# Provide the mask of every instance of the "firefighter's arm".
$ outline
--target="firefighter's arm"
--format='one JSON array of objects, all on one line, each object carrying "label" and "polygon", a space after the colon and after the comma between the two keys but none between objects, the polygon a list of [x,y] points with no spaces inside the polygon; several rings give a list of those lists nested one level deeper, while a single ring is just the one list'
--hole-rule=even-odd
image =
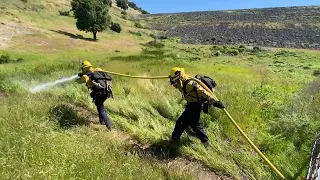
[{"label": "firefighter's arm", "polygon": [[80,84],[85,83],[86,83],[86,84],[90,89],[92,87],[93,83],[91,79],[86,75],[82,75],[81,77],[76,80],[76,82]]},{"label": "firefighter's arm", "polygon": [[203,98],[209,101],[209,102],[213,102],[214,101],[214,97],[206,90],[200,85],[198,85],[197,90],[198,96]]},{"label": "firefighter's arm", "polygon": [[208,100],[208,102],[214,106],[223,109],[221,108],[225,108],[225,107],[221,101],[216,101],[212,95],[210,94],[212,93],[210,93],[202,87],[203,86],[198,85],[197,92],[199,96],[207,100]]}]

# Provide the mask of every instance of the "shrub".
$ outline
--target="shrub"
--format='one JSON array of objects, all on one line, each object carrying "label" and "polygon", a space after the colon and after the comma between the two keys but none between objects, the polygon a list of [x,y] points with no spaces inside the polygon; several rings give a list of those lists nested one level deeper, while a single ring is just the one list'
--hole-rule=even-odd
[{"label": "shrub", "polygon": [[153,34],[150,34],[150,37],[155,38],[157,37]]},{"label": "shrub", "polygon": [[258,53],[262,51],[263,50],[259,47],[255,46],[253,49],[254,54],[255,53]]},{"label": "shrub", "polygon": [[127,12],[126,11],[122,11],[121,14],[123,15],[127,15]]},{"label": "shrub", "polygon": [[144,14],[148,14],[150,13],[145,10],[142,10],[141,13]]},{"label": "shrub", "polygon": [[166,36],[160,36],[159,39],[168,39],[168,37]]},{"label": "shrub", "polygon": [[122,28],[120,24],[118,23],[112,23],[111,27],[109,28],[113,31],[119,33],[122,31]]},{"label": "shrub", "polygon": [[239,51],[235,49],[230,49],[230,51],[229,49],[227,53],[231,55],[235,56],[239,55]]},{"label": "shrub", "polygon": [[127,16],[126,15],[122,15],[121,18],[126,20],[127,18]]},{"label": "shrub", "polygon": [[103,0],[104,4],[106,4],[110,7],[112,7],[112,0]]},{"label": "shrub", "polygon": [[15,63],[21,62],[25,60],[23,58],[19,58],[15,60],[16,59],[11,59],[9,54],[2,54],[0,57],[0,64]]},{"label": "shrub", "polygon": [[136,10],[139,10],[138,6],[133,2],[129,2],[128,5],[130,7]]},{"label": "shrub", "polygon": [[9,54],[4,54],[0,56],[0,64],[10,63],[9,62],[11,61],[10,56]]},{"label": "shrub", "polygon": [[139,22],[135,22],[134,26],[138,28],[143,28],[143,27]]},{"label": "shrub", "polygon": [[128,2],[128,6],[134,9],[134,10],[138,10],[139,11],[143,14],[150,14],[148,12],[144,10],[139,7],[133,2]]},{"label": "shrub", "polygon": [[142,36],[142,34],[139,30],[139,32],[131,31],[130,29],[129,33],[137,36]]},{"label": "shrub", "polygon": [[239,48],[238,51],[241,53],[246,51],[247,50],[243,48]]},{"label": "shrub", "polygon": [[238,47],[238,51],[241,53],[246,51],[246,47],[243,45],[241,45]]},{"label": "shrub", "polygon": [[222,46],[214,45],[213,44],[212,49],[215,50],[222,51],[224,48]]},{"label": "shrub", "polygon": [[223,54],[219,51],[218,51],[214,53],[214,56],[221,56]]},{"label": "shrub", "polygon": [[59,14],[62,16],[70,16],[70,11],[59,11]]},{"label": "shrub", "polygon": [[162,48],[166,46],[163,44],[163,43],[156,40],[152,41],[151,41],[147,43],[147,45],[153,47],[158,48]]},{"label": "shrub", "polygon": [[239,48],[243,49],[247,49],[246,48],[244,45],[240,45]]},{"label": "shrub", "polygon": [[128,8],[127,0],[116,0],[116,2],[117,6],[124,10],[127,10]]},{"label": "shrub", "polygon": [[21,0],[22,2],[27,3],[29,1],[27,0]]},{"label": "shrub", "polygon": [[316,76],[320,76],[320,69],[316,69],[318,70],[314,70],[313,75]]}]

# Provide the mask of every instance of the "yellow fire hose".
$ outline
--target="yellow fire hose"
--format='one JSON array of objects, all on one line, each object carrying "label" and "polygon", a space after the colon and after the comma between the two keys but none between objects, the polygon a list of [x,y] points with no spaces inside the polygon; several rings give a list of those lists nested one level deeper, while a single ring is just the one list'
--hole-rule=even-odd
[{"label": "yellow fire hose", "polygon": [[126,77],[130,78],[145,79],[166,79],[169,77],[167,76],[154,76],[150,77],[142,76],[135,76],[123,74],[113,72],[107,71],[102,71],[104,72],[115,75]]},{"label": "yellow fire hose", "polygon": [[[260,156],[269,166],[277,175],[281,177],[281,179],[286,179],[282,173],[271,163],[269,159],[265,156],[245,133],[236,122],[228,112],[225,108],[223,110],[233,124],[241,134],[248,142],[251,146]],[[115,75],[131,78],[144,79],[165,79],[169,77],[167,76],[154,76],[150,77],[142,76],[134,76],[123,74],[113,72],[105,71],[104,72]],[[216,101],[218,101],[218,99],[212,91],[203,83],[199,80],[195,78],[189,76],[191,79],[196,81],[197,82],[213,96]]]}]

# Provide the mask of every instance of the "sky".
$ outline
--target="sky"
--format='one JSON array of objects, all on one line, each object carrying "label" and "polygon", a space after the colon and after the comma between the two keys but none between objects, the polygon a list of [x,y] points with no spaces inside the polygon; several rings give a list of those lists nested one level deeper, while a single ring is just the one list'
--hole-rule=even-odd
[{"label": "sky", "polygon": [[260,8],[277,7],[300,6],[316,5],[320,5],[320,0],[130,0],[136,3],[140,7],[145,10],[153,14],[158,13],[164,13],[185,12],[198,11],[221,10],[244,9],[253,8]]}]

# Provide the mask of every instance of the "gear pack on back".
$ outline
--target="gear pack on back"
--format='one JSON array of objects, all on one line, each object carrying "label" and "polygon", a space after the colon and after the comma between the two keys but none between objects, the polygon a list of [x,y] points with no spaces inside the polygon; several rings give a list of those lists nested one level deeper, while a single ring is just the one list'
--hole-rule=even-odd
[{"label": "gear pack on back", "polygon": [[[216,83],[213,79],[207,76],[203,76],[198,74],[198,75],[195,76],[196,79],[198,79],[203,83],[211,90],[216,87],[217,84]],[[189,79],[183,84],[183,88],[182,88],[185,95],[187,94],[186,89],[186,84],[187,84],[192,80],[190,79]],[[196,92],[197,84],[193,84],[194,88],[194,92],[195,90]]]},{"label": "gear pack on back", "polygon": [[213,79],[207,76],[196,75],[195,78],[199,79],[202,83],[203,83],[211,90],[216,87],[217,84],[216,83]]},{"label": "gear pack on back", "polygon": [[90,94],[92,98],[98,98],[101,96],[105,96],[106,94],[108,98],[111,97],[113,97],[112,90],[112,79],[110,75],[105,72],[101,71],[95,71],[93,72],[87,73],[88,77],[92,80],[93,84],[92,90],[91,94]]},{"label": "gear pack on back", "polygon": [[[203,83],[213,92],[212,90],[217,86],[216,82],[211,78],[207,76],[203,76],[198,74],[198,75],[195,76],[195,78],[200,80]],[[210,109],[210,105],[205,99],[205,102],[203,102],[203,111],[204,113],[208,113],[209,107]],[[186,89],[186,84],[188,84],[191,79],[188,79],[183,85],[183,91],[185,95],[187,94]],[[197,83],[193,83],[193,89],[197,94]]]}]

